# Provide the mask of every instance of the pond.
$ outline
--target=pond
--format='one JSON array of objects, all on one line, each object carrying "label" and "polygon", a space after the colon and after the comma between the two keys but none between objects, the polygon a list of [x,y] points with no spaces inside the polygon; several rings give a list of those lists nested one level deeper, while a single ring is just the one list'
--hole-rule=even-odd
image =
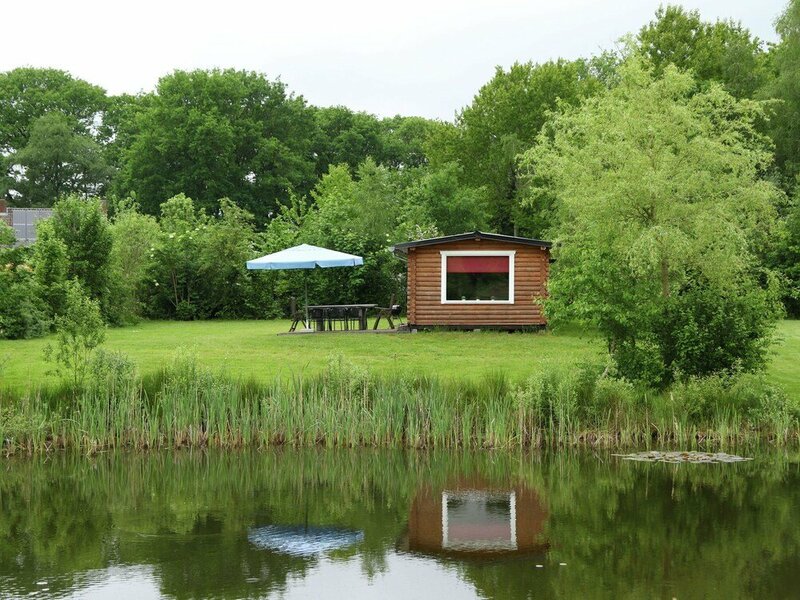
[{"label": "pond", "polygon": [[260,452],[109,453],[91,457],[66,453],[34,458],[4,458],[0,464],[0,597],[159,598],[475,598],[785,598],[800,595],[800,454],[752,449],[753,461],[728,464],[673,464],[626,461],[607,453],[579,452],[548,453],[351,451],[278,449]]}]

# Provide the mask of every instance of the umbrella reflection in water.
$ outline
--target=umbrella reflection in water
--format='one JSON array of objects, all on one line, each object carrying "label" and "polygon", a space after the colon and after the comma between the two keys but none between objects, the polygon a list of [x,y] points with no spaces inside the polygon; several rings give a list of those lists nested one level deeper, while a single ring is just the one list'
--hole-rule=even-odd
[{"label": "umbrella reflection in water", "polygon": [[362,541],[364,537],[363,532],[349,529],[331,526],[270,525],[252,529],[248,533],[248,540],[253,544],[263,549],[296,556],[311,556],[334,550],[345,548],[356,544]]}]

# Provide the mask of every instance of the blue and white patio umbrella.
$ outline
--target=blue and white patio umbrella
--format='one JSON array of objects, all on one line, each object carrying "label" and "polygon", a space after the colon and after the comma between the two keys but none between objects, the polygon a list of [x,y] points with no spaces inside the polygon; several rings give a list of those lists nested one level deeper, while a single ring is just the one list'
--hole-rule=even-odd
[{"label": "blue and white patio umbrella", "polygon": [[[302,244],[257,258],[246,262],[247,269],[256,270],[260,269],[269,270],[305,269],[358,266],[363,264],[363,258],[358,256],[307,244]],[[309,326],[308,309],[307,281],[305,284],[305,328]]]}]

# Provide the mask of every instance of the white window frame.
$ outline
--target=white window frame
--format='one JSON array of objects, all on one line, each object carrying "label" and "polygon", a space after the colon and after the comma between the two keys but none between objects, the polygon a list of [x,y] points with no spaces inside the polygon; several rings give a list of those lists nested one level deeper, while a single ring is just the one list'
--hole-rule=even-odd
[{"label": "white window frame", "polygon": [[[441,251],[441,304],[459,304],[463,305],[486,304],[493,305],[502,304],[507,305],[514,304],[514,292],[515,286],[514,282],[515,262],[515,257],[516,251],[474,250],[466,250],[464,251]],[[447,259],[451,256],[501,256],[509,258],[509,300],[447,300]]]},{"label": "white window frame", "polygon": [[[483,491],[468,491],[454,492],[442,491],[442,548],[456,550],[514,550],[518,549],[517,538],[517,524],[516,495],[515,491],[494,494]],[[510,540],[500,540],[453,543],[449,538],[449,523],[448,502],[449,498],[467,498],[474,496],[484,498],[490,495],[509,496]]]}]

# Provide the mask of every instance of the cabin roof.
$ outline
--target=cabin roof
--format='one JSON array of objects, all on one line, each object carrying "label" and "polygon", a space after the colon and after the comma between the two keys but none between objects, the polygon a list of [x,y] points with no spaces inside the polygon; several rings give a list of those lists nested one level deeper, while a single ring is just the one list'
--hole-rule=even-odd
[{"label": "cabin roof", "polygon": [[412,241],[395,244],[392,248],[395,254],[407,254],[409,248],[473,240],[477,241],[484,240],[504,242],[528,245],[543,248],[550,248],[553,244],[550,242],[536,239],[492,233],[477,231]]}]

